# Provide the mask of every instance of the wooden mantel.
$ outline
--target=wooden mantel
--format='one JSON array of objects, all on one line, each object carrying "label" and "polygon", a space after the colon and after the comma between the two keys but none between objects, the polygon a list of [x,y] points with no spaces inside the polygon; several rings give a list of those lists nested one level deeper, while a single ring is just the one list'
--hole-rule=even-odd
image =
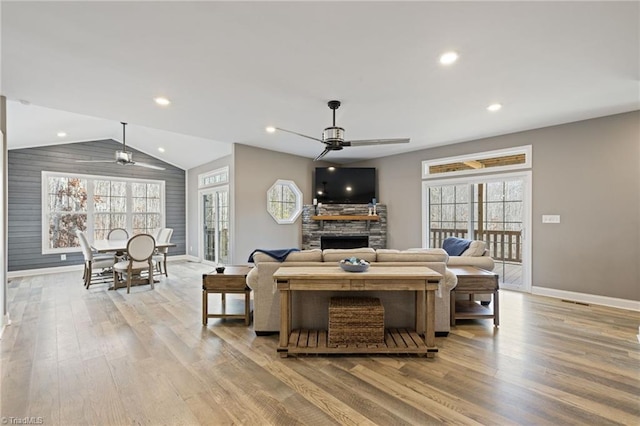
[{"label": "wooden mantel", "polygon": [[321,230],[324,229],[324,221],[367,221],[367,230],[369,230],[369,225],[371,221],[378,221],[380,220],[378,215],[315,215],[310,218],[313,220],[320,221]]},{"label": "wooden mantel", "polygon": [[316,215],[312,216],[312,220],[335,220],[333,221],[339,220],[348,221],[352,220],[359,221],[379,221],[379,216],[375,215]]}]

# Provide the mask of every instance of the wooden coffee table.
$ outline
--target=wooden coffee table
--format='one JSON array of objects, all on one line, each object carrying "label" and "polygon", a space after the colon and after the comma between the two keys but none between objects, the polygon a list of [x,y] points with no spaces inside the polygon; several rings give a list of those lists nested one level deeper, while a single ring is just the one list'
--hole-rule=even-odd
[{"label": "wooden coffee table", "polygon": [[[235,318],[244,319],[245,325],[249,326],[251,317],[250,304],[250,296],[251,290],[246,284],[246,276],[253,267],[245,266],[227,266],[222,274],[214,271],[203,275],[202,280],[202,323],[206,326],[209,318]],[[245,294],[245,306],[243,314],[232,314],[226,312],[226,293],[237,294]],[[208,293],[221,293],[222,313],[208,313]]]},{"label": "wooden coffee table", "polygon": [[[338,265],[334,267],[306,266],[281,267],[272,275],[280,292],[280,328],[278,352],[282,358],[292,354],[339,354],[383,353],[387,354],[412,353],[433,357],[438,350],[435,344],[435,292],[438,288],[443,276],[427,267],[415,266],[372,266],[365,272],[354,273],[343,271]],[[385,342],[379,345],[349,345],[337,347],[329,347],[327,340],[327,330],[292,330],[292,291],[354,291],[363,292],[365,296],[367,291],[415,291],[415,329],[385,329]]]},{"label": "wooden coffee table", "polygon": [[[450,291],[450,324],[455,325],[457,319],[493,318],[494,326],[499,326],[499,293],[498,274],[479,268],[468,266],[449,266],[448,269],[454,273],[458,278],[458,282],[455,288]],[[474,301],[474,294],[492,294],[493,310],[492,310]],[[469,294],[468,300],[456,300],[456,293]]]}]

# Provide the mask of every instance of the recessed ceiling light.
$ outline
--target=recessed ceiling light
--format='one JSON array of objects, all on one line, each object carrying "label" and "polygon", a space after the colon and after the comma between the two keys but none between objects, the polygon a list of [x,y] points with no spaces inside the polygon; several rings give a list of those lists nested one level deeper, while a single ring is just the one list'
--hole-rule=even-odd
[{"label": "recessed ceiling light", "polygon": [[488,111],[493,112],[499,111],[502,107],[502,105],[498,103],[496,103],[489,105],[487,108]]},{"label": "recessed ceiling light", "polygon": [[352,187],[348,186],[344,189],[346,189],[346,191],[352,191]]},{"label": "recessed ceiling light", "polygon": [[272,126],[269,126],[265,128],[266,132],[270,133],[274,133],[276,130],[276,128]]},{"label": "recessed ceiling light", "polygon": [[61,137],[66,137],[67,135],[67,133],[65,132],[59,132],[58,131],[57,136],[63,138]]},{"label": "recessed ceiling light", "polygon": [[171,101],[168,99],[164,97],[158,97],[154,98],[154,100],[157,104],[163,106],[167,106],[171,104]]},{"label": "recessed ceiling light", "polygon": [[164,153],[165,151],[166,150],[162,147],[159,147],[158,150],[159,152]]},{"label": "recessed ceiling light", "polygon": [[454,52],[455,51],[451,51],[445,53],[440,56],[440,63],[444,65],[450,65],[457,61],[459,57],[458,53]]}]

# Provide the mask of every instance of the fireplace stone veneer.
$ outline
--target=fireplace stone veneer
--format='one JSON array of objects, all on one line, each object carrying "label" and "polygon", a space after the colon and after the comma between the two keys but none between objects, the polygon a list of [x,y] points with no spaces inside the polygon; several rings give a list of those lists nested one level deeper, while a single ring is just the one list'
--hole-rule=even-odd
[{"label": "fireplace stone veneer", "polygon": [[377,220],[322,220],[313,219],[313,216],[323,215],[340,216],[368,216],[368,204],[323,204],[317,213],[314,205],[304,205],[302,213],[302,249],[321,249],[321,236],[341,237],[364,236],[368,237],[369,247],[376,249],[387,247],[387,210],[386,205],[376,204]]}]

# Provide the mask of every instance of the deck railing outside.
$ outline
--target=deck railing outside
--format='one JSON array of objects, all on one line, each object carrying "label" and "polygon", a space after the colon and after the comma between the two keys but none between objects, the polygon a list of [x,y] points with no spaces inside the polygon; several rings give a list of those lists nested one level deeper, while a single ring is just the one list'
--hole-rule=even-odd
[{"label": "deck railing outside", "polygon": [[[482,240],[486,242],[489,253],[493,259],[508,262],[522,263],[521,231],[484,230],[481,234],[475,231],[472,239]],[[468,238],[468,231],[465,229],[430,229],[430,247],[442,247],[442,243],[446,237]]]}]

